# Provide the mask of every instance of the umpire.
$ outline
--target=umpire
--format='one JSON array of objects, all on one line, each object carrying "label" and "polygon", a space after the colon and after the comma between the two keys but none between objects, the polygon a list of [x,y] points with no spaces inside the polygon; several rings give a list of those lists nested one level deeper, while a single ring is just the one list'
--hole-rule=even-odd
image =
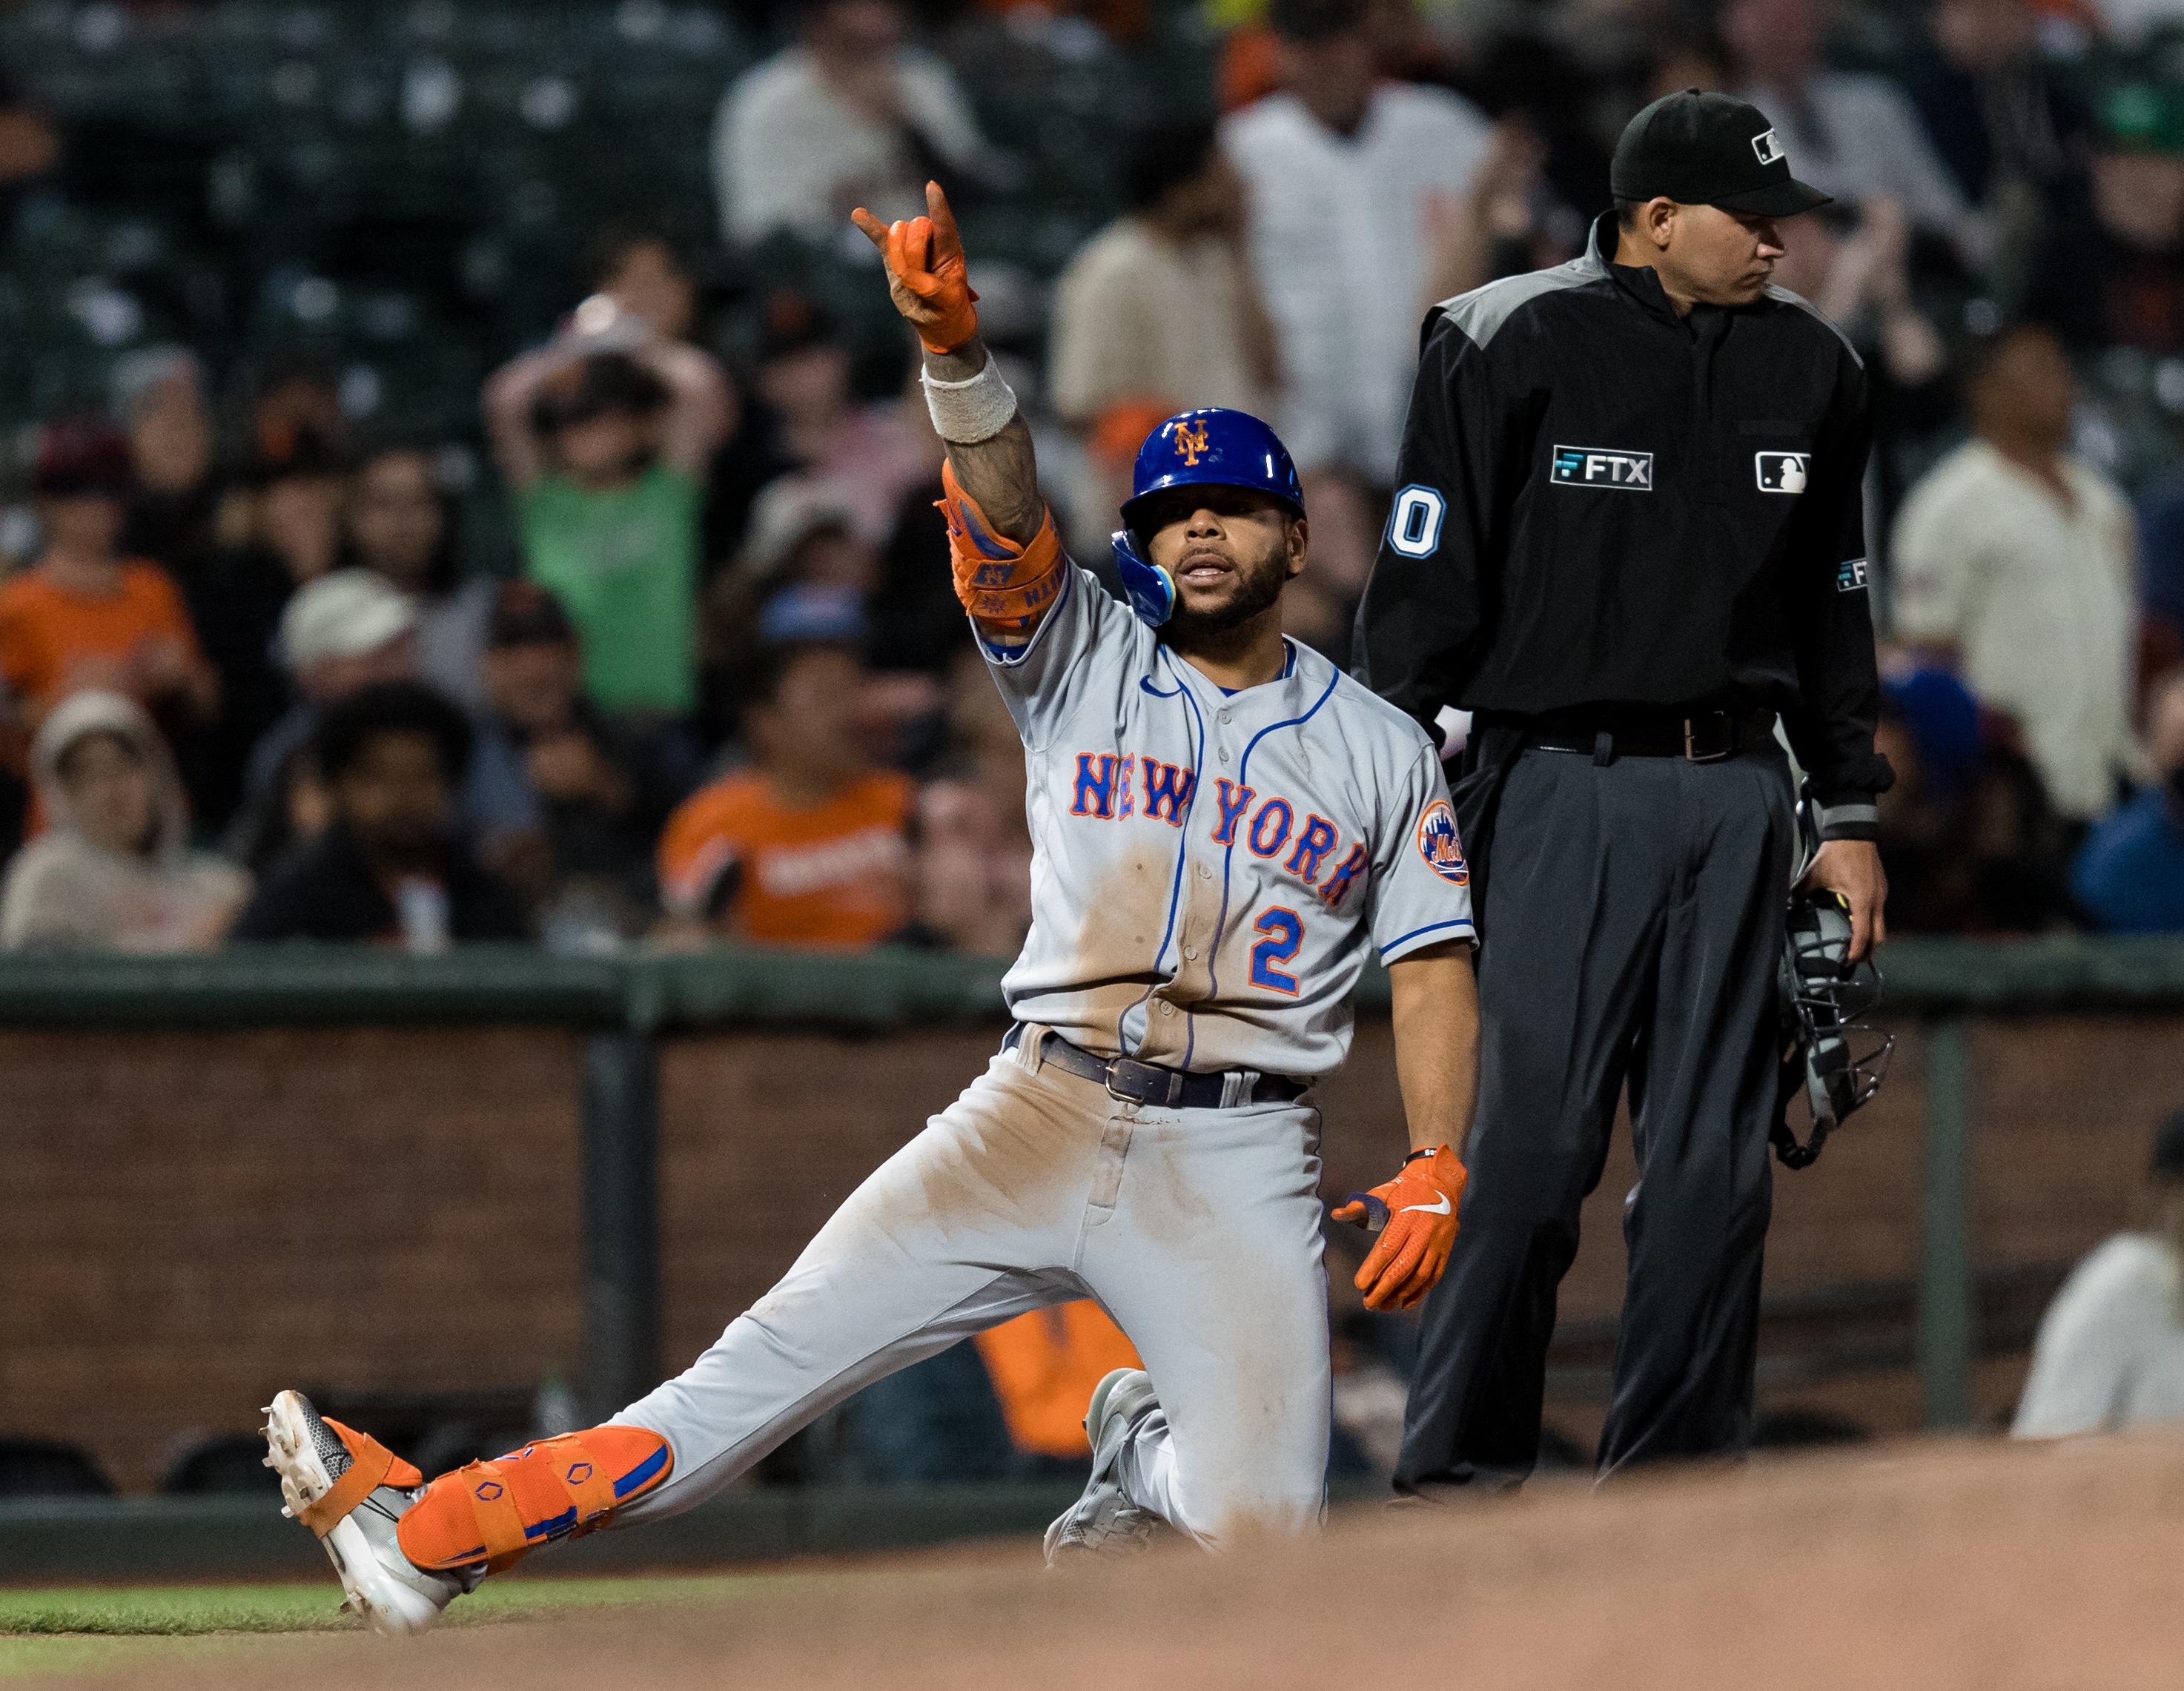
[{"label": "umpire", "polygon": [[1824,843],[1807,880],[1847,901],[1858,954],[1883,937],[1875,799],[1892,777],[1873,742],[1878,695],[1859,498],[1869,438],[1865,379],[1851,347],[1802,299],[1769,285],[1785,220],[1827,202],[1797,180],[1768,120],[1748,103],[1692,90],[1656,101],[1625,129],[1611,166],[1613,202],[1579,260],[1460,295],[1429,314],[1389,528],[1358,617],[1359,678],[1425,724],[1450,704],[1474,713],[1457,795],[1481,918],[1482,1084],[1460,1232],[1446,1276],[1428,1302],[1396,1486],[1410,1493],[1518,1483],[1535,1465],[1557,1286],[1576,1253],[1580,1201],[1600,1180],[1618,1096],[1628,1083],[1641,1182],[1624,1208],[1630,1267],[1599,1466],[1738,1450],[1748,1442],[1776,1091],[1776,983],[1795,840],[1791,771],[1773,735],[1778,715],[1817,793]]}]

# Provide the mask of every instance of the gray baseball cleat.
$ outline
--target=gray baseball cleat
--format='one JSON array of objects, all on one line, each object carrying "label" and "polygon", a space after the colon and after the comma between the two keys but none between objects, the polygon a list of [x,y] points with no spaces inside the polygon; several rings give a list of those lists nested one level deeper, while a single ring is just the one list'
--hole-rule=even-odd
[{"label": "gray baseball cleat", "polygon": [[1063,1564],[1074,1553],[1125,1550],[1139,1547],[1148,1539],[1159,1519],[1153,1512],[1130,1503],[1123,1490],[1118,1472],[1120,1455],[1129,1435],[1148,1414],[1160,1406],[1150,1375],[1139,1369],[1117,1369],[1105,1376],[1093,1393],[1084,1422],[1093,1450],[1089,1481],[1079,1499],[1051,1524],[1044,1538],[1045,1558],[1050,1569]]},{"label": "gray baseball cleat", "polygon": [[266,1408],[267,1466],[278,1473],[285,1501],[284,1514],[302,1521],[318,1534],[342,1582],[348,1608],[384,1636],[426,1631],[454,1598],[473,1588],[482,1575],[463,1577],[419,1570],[403,1555],[397,1536],[397,1522],[422,1493],[422,1477],[373,1439],[323,1418],[300,1392],[283,1391]]}]

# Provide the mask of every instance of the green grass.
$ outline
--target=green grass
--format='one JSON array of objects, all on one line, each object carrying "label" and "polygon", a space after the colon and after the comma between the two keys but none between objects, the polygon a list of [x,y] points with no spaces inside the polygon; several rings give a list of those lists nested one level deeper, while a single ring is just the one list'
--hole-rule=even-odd
[{"label": "green grass", "polygon": [[[131,1587],[0,1590],[0,1638],[65,1635],[181,1637],[220,1633],[292,1633],[354,1630],[360,1623],[339,1611],[340,1589],[331,1579],[322,1583]],[[786,1580],[825,1579],[824,1573],[507,1580],[491,1583],[449,1611],[448,1625],[475,1624],[529,1618],[567,1609],[682,1600],[733,1600]]]},{"label": "green grass", "polygon": [[[341,1611],[341,1587],[328,1580],[321,1584],[268,1586],[62,1586],[47,1590],[0,1590],[0,1639],[72,1634],[185,1639],[213,1632],[352,1632],[359,1623]],[[612,1580],[496,1580],[448,1611],[448,1627],[518,1621],[575,1608],[618,1608],[627,1604],[671,1604],[674,1601],[736,1601],[762,1588],[779,1589],[782,1583],[844,1577],[828,1573],[699,1573]]]},{"label": "green grass", "polygon": [[[308,1633],[362,1633],[362,1622],[339,1611],[340,1590],[332,1580],[315,1583],[0,1589],[0,1683],[127,1668],[149,1661],[201,1660],[208,1655],[247,1649],[266,1637]],[[446,1625],[465,1626],[516,1621],[576,1609],[678,1602],[733,1603],[790,1584],[844,1580],[849,1573],[818,1571],[782,1573],[632,1577],[504,1578],[489,1584],[449,1611]]]}]

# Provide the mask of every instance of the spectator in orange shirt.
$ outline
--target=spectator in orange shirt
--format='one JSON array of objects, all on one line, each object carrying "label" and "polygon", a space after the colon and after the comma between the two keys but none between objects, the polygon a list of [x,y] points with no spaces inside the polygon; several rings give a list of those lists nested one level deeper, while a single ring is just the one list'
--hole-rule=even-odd
[{"label": "spectator in orange shirt", "polygon": [[33,726],[69,693],[94,688],[125,693],[159,714],[203,720],[218,708],[218,680],[199,648],[188,614],[171,579],[153,564],[124,558],[119,549],[132,476],[126,439],[101,423],[70,421],[47,430],[34,474],[33,492],[46,548],[35,566],[0,585],[0,675],[26,726]]},{"label": "spectator in orange shirt", "polygon": [[848,616],[800,631],[782,626],[793,620],[777,600],[766,620],[781,631],[806,635],[769,646],[758,659],[758,684],[745,717],[754,762],[694,794],[670,818],[658,857],[671,937],[721,933],[764,943],[854,948],[879,944],[904,927],[908,919],[909,832],[915,789],[907,777],[870,766],[856,715],[866,676]]}]

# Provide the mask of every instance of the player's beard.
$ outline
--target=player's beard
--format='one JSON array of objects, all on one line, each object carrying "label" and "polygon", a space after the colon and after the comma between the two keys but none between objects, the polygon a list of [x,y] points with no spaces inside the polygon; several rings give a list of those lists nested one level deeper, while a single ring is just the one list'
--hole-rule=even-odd
[{"label": "player's beard", "polygon": [[1175,609],[1161,631],[1162,637],[1178,649],[1185,651],[1221,642],[1223,637],[1262,614],[1279,601],[1287,578],[1285,553],[1278,552],[1247,567],[1239,563],[1235,589],[1225,602],[1203,611],[1189,607],[1179,592]]}]

